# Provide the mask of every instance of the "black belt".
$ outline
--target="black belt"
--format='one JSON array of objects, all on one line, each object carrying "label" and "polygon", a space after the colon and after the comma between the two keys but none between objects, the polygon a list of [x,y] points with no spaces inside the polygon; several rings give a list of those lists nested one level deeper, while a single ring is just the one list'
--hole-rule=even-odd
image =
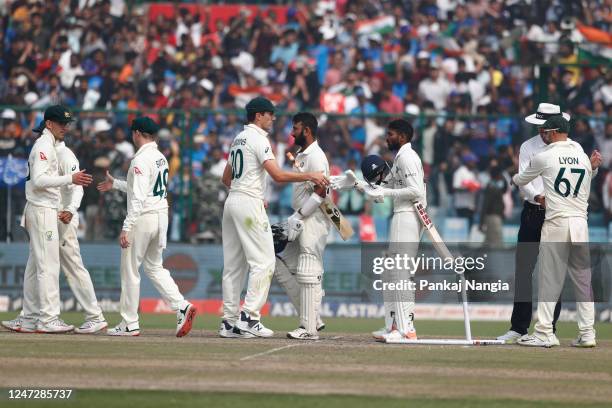
[{"label": "black belt", "polygon": [[524,208],[529,210],[542,211],[546,211],[544,210],[546,209],[539,205],[533,204],[528,201],[524,201]]}]

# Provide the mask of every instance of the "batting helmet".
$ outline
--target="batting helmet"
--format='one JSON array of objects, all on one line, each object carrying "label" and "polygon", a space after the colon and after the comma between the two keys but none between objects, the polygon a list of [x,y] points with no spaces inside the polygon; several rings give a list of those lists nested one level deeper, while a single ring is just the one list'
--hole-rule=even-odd
[{"label": "batting helmet", "polygon": [[282,223],[273,224],[271,227],[273,238],[275,254],[279,254],[284,250],[288,243],[288,237],[286,231],[286,222],[280,222]]},{"label": "batting helmet", "polygon": [[388,165],[380,156],[376,155],[369,155],[364,158],[361,164],[361,168],[363,176],[366,181],[371,184],[375,184],[380,185],[390,170]]}]

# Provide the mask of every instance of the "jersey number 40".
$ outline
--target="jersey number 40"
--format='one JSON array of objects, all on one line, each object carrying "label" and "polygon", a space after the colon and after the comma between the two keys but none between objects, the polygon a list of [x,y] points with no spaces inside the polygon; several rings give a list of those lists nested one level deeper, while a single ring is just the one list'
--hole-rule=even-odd
[{"label": "jersey number 40", "polygon": [[163,172],[163,176],[161,170],[158,174],[154,187],[153,192],[153,196],[159,196],[162,198],[166,198],[167,196],[168,174],[170,170],[166,169]]},{"label": "jersey number 40", "polygon": [[230,156],[232,171],[232,179],[239,179],[243,172],[243,168],[244,162],[243,154],[241,148],[231,152]]}]

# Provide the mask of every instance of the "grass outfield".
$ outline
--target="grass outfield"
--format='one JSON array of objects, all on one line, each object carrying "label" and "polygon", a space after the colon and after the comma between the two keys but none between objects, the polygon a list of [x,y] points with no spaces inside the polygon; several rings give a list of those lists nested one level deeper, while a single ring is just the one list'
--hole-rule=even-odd
[{"label": "grass outfield", "polygon": [[[112,338],[107,336],[49,335],[28,335],[0,331],[0,406],[80,406],[95,407],[132,406],[159,407],[204,405],[226,407],[246,404],[256,407],[359,407],[363,406],[472,407],[582,407],[609,406],[612,399],[612,324],[597,325],[599,346],[594,349],[575,349],[566,346],[576,333],[575,323],[561,323],[559,333],[562,347],[547,350],[508,346],[491,346],[483,347],[386,345],[372,341],[367,333],[380,327],[381,321],[369,319],[326,319],[328,328],[318,342],[296,342],[284,338],[285,331],[294,328],[295,318],[268,318],[264,322],[277,332],[273,339],[227,340],[217,338],[216,331],[219,320],[213,316],[198,316],[193,333],[182,339],[173,338],[174,317],[170,315],[141,315],[141,336],[137,338]],[[75,388],[75,393],[69,402],[8,401],[7,388]],[[440,336],[462,337],[463,322],[417,321],[419,337]],[[492,337],[506,331],[507,323],[477,322],[472,325],[475,337]],[[62,316],[70,323],[80,323],[81,314],[71,313]],[[118,314],[106,314],[111,324],[119,321]],[[2,320],[15,316],[0,312]]]}]

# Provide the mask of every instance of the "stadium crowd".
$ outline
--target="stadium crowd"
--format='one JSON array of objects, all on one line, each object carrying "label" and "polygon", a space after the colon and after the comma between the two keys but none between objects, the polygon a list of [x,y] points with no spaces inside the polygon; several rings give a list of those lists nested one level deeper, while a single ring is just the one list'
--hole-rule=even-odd
[{"label": "stadium crowd", "polygon": [[[241,109],[252,96],[262,93],[274,101],[280,112],[320,111],[320,141],[336,173],[348,168],[358,169],[362,156],[375,153],[391,158],[384,142],[384,125],[390,116],[410,115],[416,130],[415,144],[426,168],[431,206],[441,208],[441,213],[468,218],[471,224],[486,214],[508,219],[519,196],[509,187],[509,175],[516,171],[518,146],[537,131],[521,118],[535,112],[537,100],[558,104],[573,116],[571,137],[582,144],[587,154],[597,147],[602,151],[605,167],[609,167],[612,156],[612,73],[607,46],[596,43],[591,34],[612,31],[612,7],[609,1],[512,0],[322,1],[284,7],[282,21],[266,7],[244,9],[227,21],[210,13],[196,14],[176,3],[172,18],[150,14],[154,3],[135,3],[119,0],[71,0],[53,1],[17,0],[0,4],[0,105],[8,106],[1,112],[0,156],[26,157],[36,135],[30,131],[41,119],[42,107],[61,102],[78,113],[71,143],[83,167],[100,180],[108,167],[115,176],[123,176],[134,153],[127,124],[134,115],[125,110],[143,110],[161,123],[160,146],[170,161],[174,240],[220,238],[220,217],[225,191],[219,182],[230,142],[244,124]],[[82,206],[85,239],[115,239],[126,208],[121,194],[101,196],[93,187],[87,189]],[[390,204],[371,206],[358,192],[346,192],[335,198],[345,214],[370,214],[382,220],[392,214]],[[590,209],[611,219],[612,177],[603,174],[595,180]],[[289,139],[290,115],[279,115],[271,136],[279,161],[292,144]],[[287,185],[268,188],[271,212],[288,214],[291,190]],[[15,189],[14,209],[22,209],[23,190]],[[2,188],[1,206],[5,204],[6,188]],[[587,36],[580,26],[591,29]],[[179,219],[188,220],[179,228]]]}]

